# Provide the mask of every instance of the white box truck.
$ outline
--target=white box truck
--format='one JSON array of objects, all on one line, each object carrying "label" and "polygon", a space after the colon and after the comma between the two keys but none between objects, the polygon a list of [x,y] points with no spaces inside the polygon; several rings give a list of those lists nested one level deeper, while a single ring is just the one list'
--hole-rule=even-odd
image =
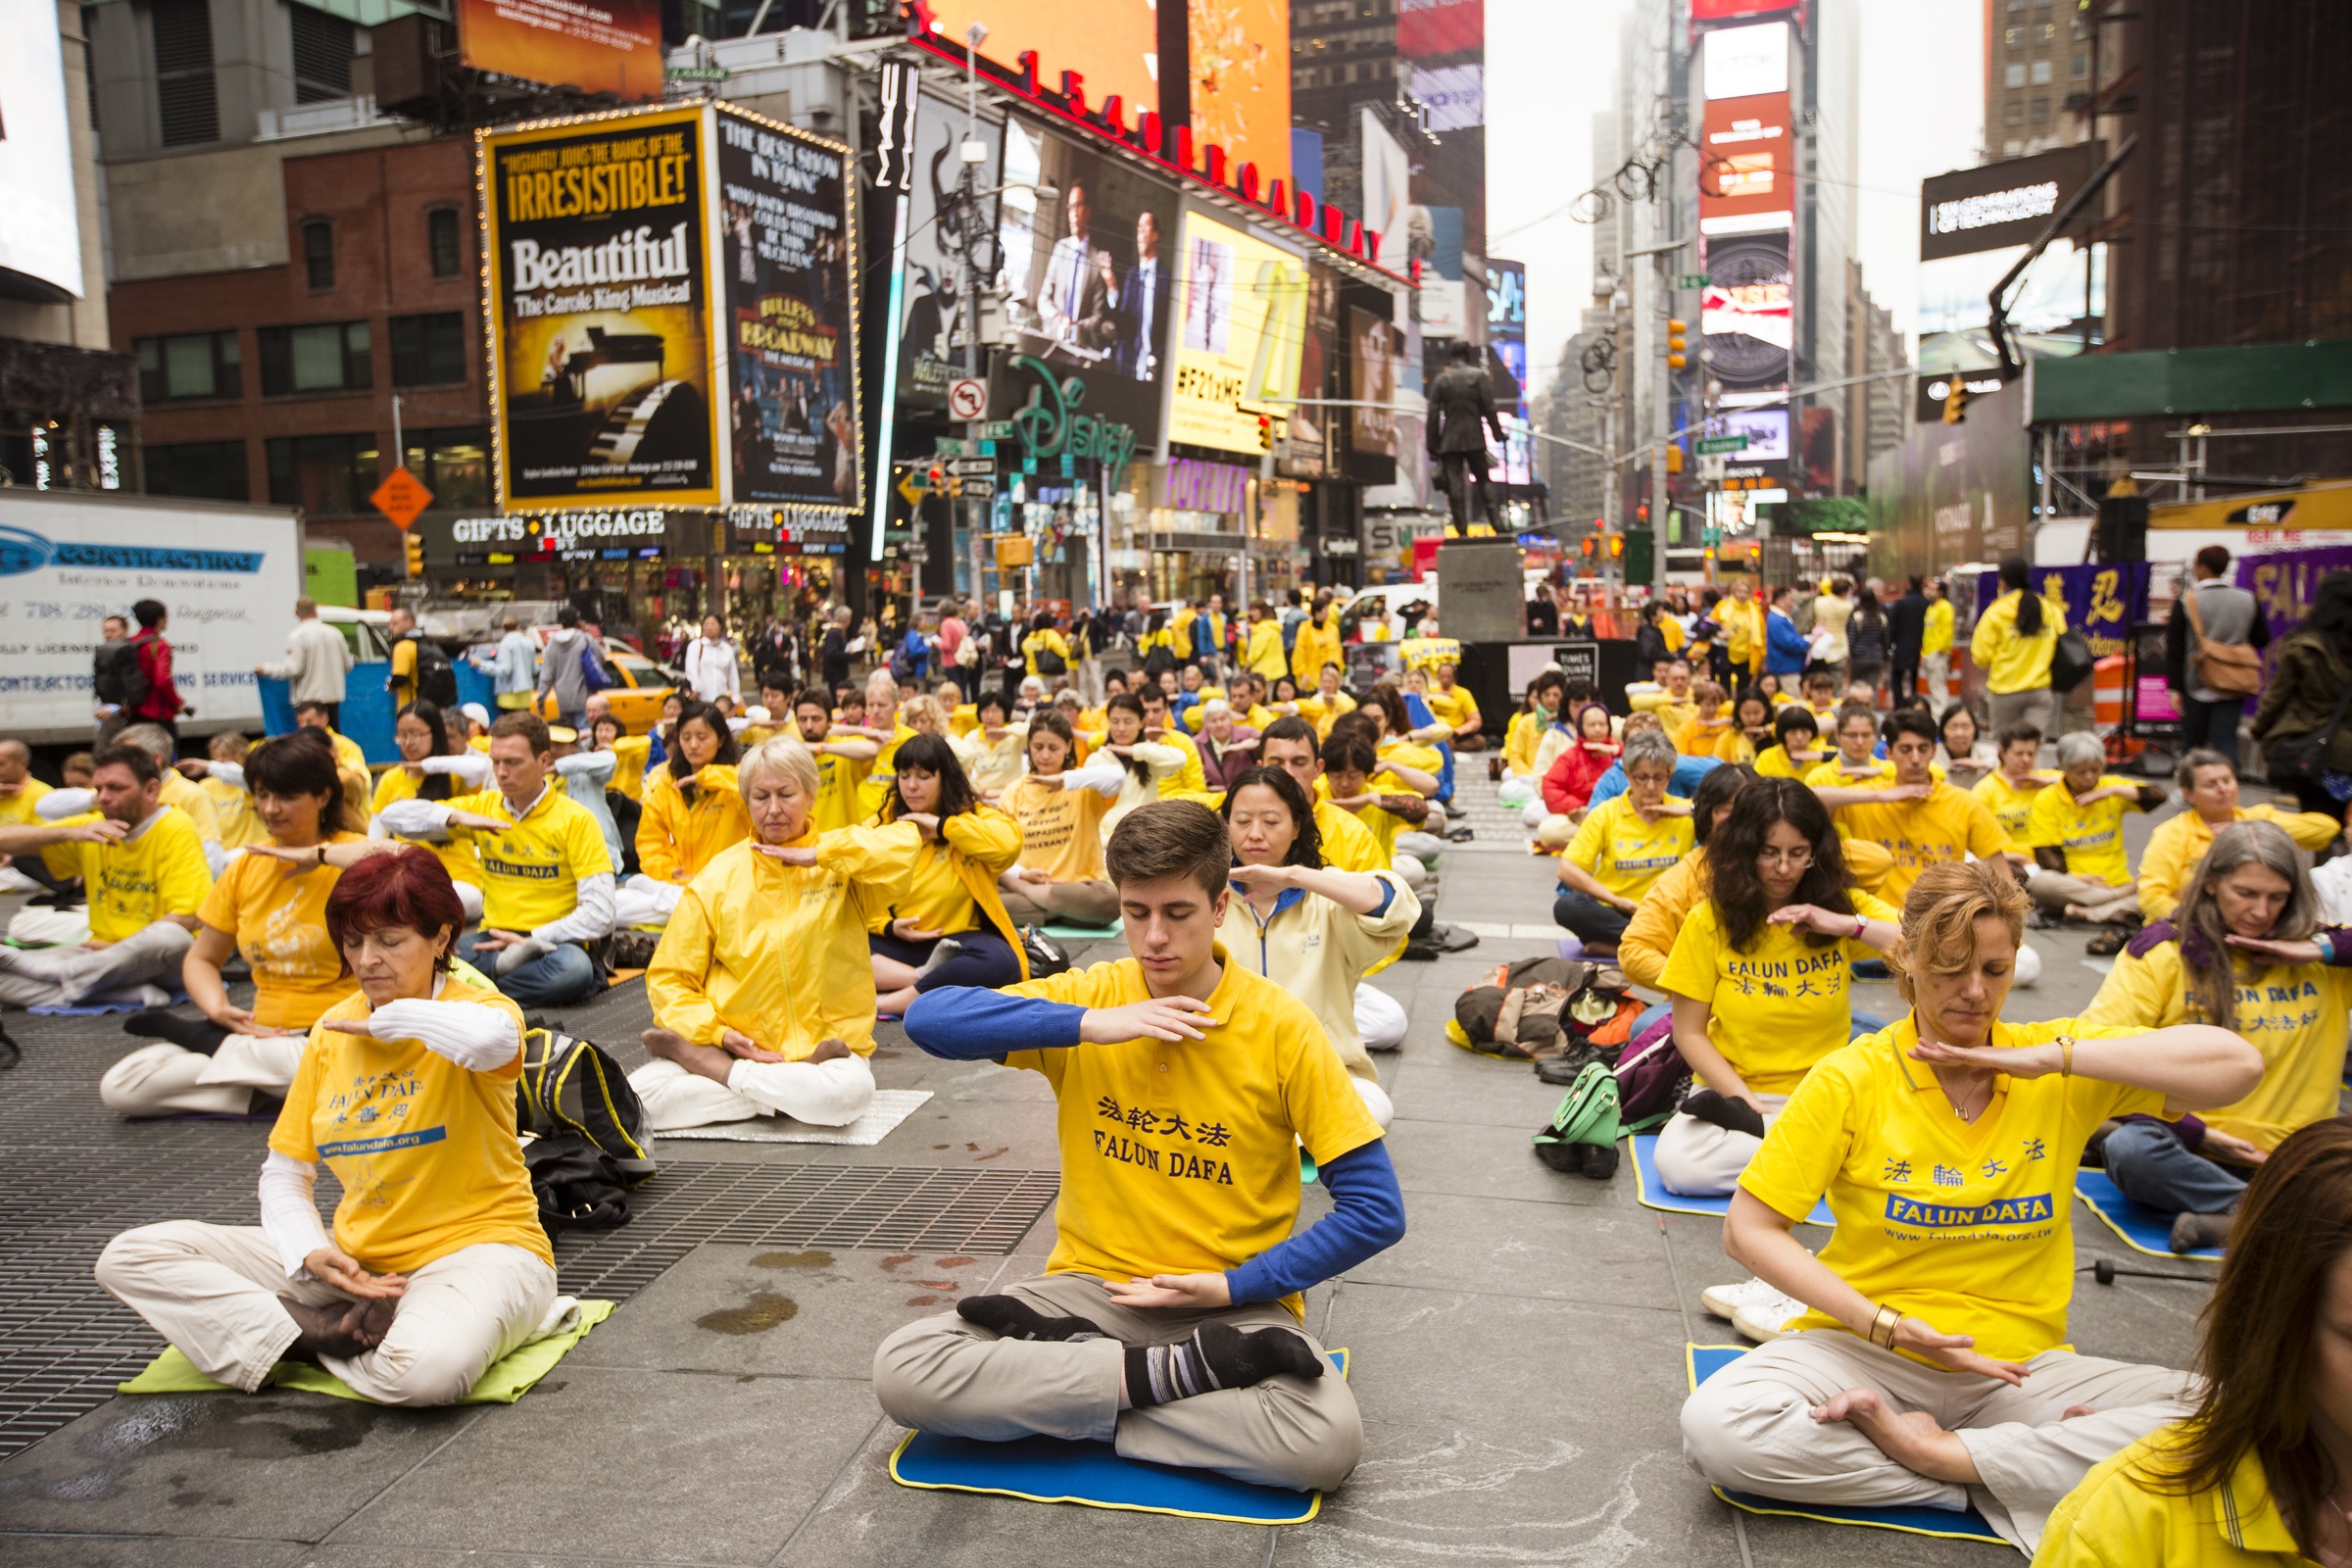
[{"label": "white box truck", "polygon": [[106,615],[129,615],[134,602],[155,598],[168,608],[175,687],[194,711],[182,716],[182,734],[235,729],[261,734],[262,706],[253,666],[281,660],[304,579],[302,526],[295,511],[182,499],[0,488],[0,734],[42,745],[87,742],[93,733],[92,658]]}]

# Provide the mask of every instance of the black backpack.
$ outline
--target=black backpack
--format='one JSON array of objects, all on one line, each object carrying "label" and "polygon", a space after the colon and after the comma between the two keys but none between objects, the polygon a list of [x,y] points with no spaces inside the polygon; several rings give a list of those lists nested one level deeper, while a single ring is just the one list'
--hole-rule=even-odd
[{"label": "black backpack", "polygon": [[142,704],[150,694],[151,682],[140,658],[139,645],[134,639],[101,643],[93,655],[92,679],[94,695],[99,702],[128,709]]},{"label": "black backpack", "polygon": [[657,1172],[643,1106],[618,1063],[595,1044],[549,1028],[531,1028],[525,1032],[523,1061],[516,1092],[518,1132],[536,1135],[541,1144],[574,1143],[609,1157],[620,1186],[634,1189]]},{"label": "black backpack", "polygon": [[416,698],[432,703],[447,711],[454,711],[459,702],[459,690],[454,666],[447,655],[438,645],[420,633],[412,633],[410,639],[416,646]]}]

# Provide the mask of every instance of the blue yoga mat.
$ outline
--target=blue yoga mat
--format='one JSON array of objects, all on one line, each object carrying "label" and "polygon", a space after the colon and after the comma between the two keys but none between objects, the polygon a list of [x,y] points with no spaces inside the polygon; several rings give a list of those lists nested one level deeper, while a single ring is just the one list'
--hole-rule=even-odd
[{"label": "blue yoga mat", "polygon": [[[1877,1507],[1799,1503],[1711,1486],[1715,1494],[1734,1506],[1751,1513],[1802,1518],[1828,1523],[1885,1529],[1931,1536],[1981,1541],[2004,1546],[2009,1545],[1973,1507],[1959,1512],[1921,1506]],[[1692,1345],[1687,1347],[1687,1373],[1692,1390],[1748,1350],[1746,1347],[1716,1347]]]},{"label": "blue yoga mat", "polygon": [[2144,1206],[2122,1194],[2103,1170],[2079,1169],[2075,1192],[2113,1233],[2134,1250],[2156,1256],[2219,1260],[2223,1254],[2220,1249],[2201,1249],[2185,1253],[2175,1253],[2170,1247],[2171,1228],[2176,1215]]},{"label": "blue yoga mat", "polygon": [[[889,1469],[894,1482],[912,1488],[979,1493],[1032,1500],[1259,1525],[1298,1524],[1315,1518],[1322,1494],[1254,1485],[1201,1470],[1174,1467],[1120,1457],[1110,1443],[1034,1437],[994,1444],[910,1431],[893,1452]],[[1326,1352],[1338,1374],[1346,1377],[1349,1352],[1344,1349]]]},{"label": "blue yoga mat", "polygon": [[[1639,1202],[1663,1211],[1721,1216],[1728,1212],[1730,1197],[1686,1196],[1667,1192],[1655,1165],[1655,1134],[1636,1134],[1630,1138]],[[1836,1221],[1825,1200],[1818,1200],[1802,1223],[1833,1229]]]},{"label": "blue yoga mat", "polygon": [[[25,1009],[30,1013],[48,1016],[94,1016],[115,1013],[133,1013],[148,1010],[147,1004],[135,1002],[119,1002],[70,1006],[36,1006]],[[174,992],[165,1006],[173,1006],[187,1002],[185,992]]]}]

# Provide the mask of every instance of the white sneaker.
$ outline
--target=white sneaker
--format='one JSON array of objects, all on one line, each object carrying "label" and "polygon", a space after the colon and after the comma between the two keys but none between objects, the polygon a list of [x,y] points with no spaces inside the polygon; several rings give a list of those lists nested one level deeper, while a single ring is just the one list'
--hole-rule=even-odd
[{"label": "white sneaker", "polygon": [[1809,1310],[1806,1305],[1757,1278],[1734,1285],[1710,1287],[1700,1293],[1702,1305],[1712,1314],[1729,1319],[1742,1335],[1761,1344],[1779,1338],[1784,1324]]}]

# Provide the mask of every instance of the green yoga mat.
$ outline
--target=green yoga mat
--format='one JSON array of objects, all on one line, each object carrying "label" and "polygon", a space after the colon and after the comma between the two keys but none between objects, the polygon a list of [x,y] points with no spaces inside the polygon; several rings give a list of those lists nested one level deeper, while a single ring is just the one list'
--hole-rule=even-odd
[{"label": "green yoga mat", "polygon": [[1092,941],[1116,939],[1123,936],[1123,921],[1103,926],[1092,926],[1058,923],[1050,923],[1043,927],[1045,934],[1067,941]]},{"label": "green yoga mat", "polygon": [[[576,1328],[521,1347],[488,1368],[459,1404],[514,1403],[545,1377],[587,1333],[615,1309],[613,1301],[582,1299]],[[226,1392],[229,1388],[205,1376],[174,1347],[170,1347],[135,1378],[118,1385],[118,1393],[138,1395]],[[322,1367],[291,1361],[277,1364],[264,1386],[298,1390],[362,1402],[371,1402]]]}]

